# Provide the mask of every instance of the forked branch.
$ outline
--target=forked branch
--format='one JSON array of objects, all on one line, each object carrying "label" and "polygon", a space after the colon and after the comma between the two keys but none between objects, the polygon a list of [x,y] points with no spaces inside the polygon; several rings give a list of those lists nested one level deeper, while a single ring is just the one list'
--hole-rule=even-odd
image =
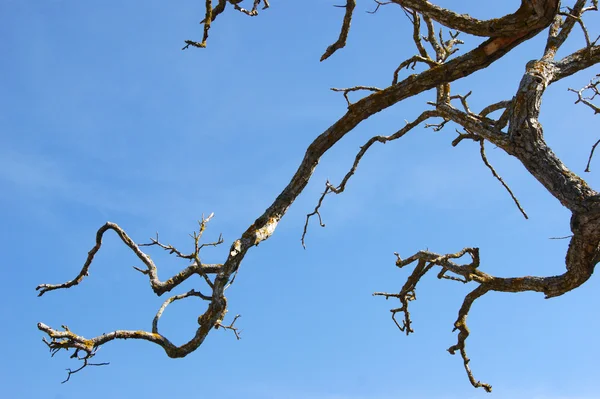
[{"label": "forked branch", "polygon": [[[200,239],[210,217],[201,221],[199,232],[192,235],[194,250],[188,253],[154,239],[147,245],[161,248],[192,263],[166,281],[159,281],[157,267],[147,254],[115,223],[107,223],[98,230],[95,243],[80,272],[74,279],[61,284],[43,284],[37,287],[40,296],[49,291],[77,286],[88,273],[106,231],[113,229],[144,265],[136,269],[148,277],[152,288],[158,296],[170,291],[195,274],[202,277],[210,291],[192,291],[171,297],[164,302],[153,319],[151,332],[118,330],[89,339],[73,333],[65,327],[61,332],[40,323],[37,327],[49,336],[48,345],[53,352],[72,349],[85,366],[101,345],[116,339],[143,339],[161,346],[170,357],[183,357],[197,349],[214,327],[229,330],[238,338],[237,315],[229,325],[223,321],[227,311],[227,301],[224,292],[232,283],[247,252],[271,236],[288,209],[305,188],[322,156],[357,126],[370,117],[406,99],[432,89],[438,92],[434,110],[427,111],[393,135],[372,137],[359,151],[350,169],[337,187],[328,183],[312,214],[307,215],[302,242],[311,216],[317,215],[323,226],[319,211],[324,198],[329,193],[341,193],[367,150],[376,142],[384,143],[399,138],[428,118],[441,117],[444,121],[431,127],[439,130],[448,122],[458,123],[466,132],[461,139],[486,140],[518,159],[533,176],[573,214],[571,221],[572,235],[566,259],[566,272],[560,276],[540,277],[498,278],[479,271],[479,251],[475,248],[467,248],[455,254],[441,255],[422,251],[405,260],[398,257],[397,264],[400,268],[416,261],[416,266],[399,293],[376,293],[387,298],[398,298],[401,306],[392,310],[392,317],[397,326],[407,334],[413,332],[408,305],[416,296],[417,283],[431,270],[439,267],[438,278],[479,285],[464,300],[455,327],[459,332],[457,344],[449,349],[451,353],[460,352],[469,379],[474,386],[490,390],[490,386],[473,379],[464,345],[469,333],[466,317],[474,301],[489,291],[515,292],[530,291],[543,292],[548,298],[562,295],[589,280],[600,257],[600,196],[562,163],[544,142],[542,128],[538,118],[542,95],[549,84],[600,62],[600,47],[589,41],[586,47],[558,61],[554,61],[554,53],[577,22],[589,8],[579,0],[567,15],[558,15],[559,0],[523,0],[515,13],[499,18],[483,21],[442,8],[423,0],[392,0],[403,7],[413,25],[413,38],[419,54],[400,64],[391,86],[382,89],[365,86],[341,90],[349,103],[346,112],[310,144],[300,165],[286,186],[270,205],[231,245],[225,261],[219,264],[204,264],[199,251],[209,245],[217,245],[223,242],[221,236],[216,242],[201,244]],[[450,84],[490,65],[508,53],[519,44],[540,32],[551,24],[547,55],[542,60],[527,64],[526,73],[514,98],[485,108],[479,115],[469,109],[466,96],[450,96]],[[169,303],[194,296],[206,302],[206,311],[198,317],[198,327],[192,339],[183,345],[176,346],[158,332],[158,322]],[[205,47],[211,23],[224,11],[228,3],[236,10],[251,16],[256,15],[260,0],[253,0],[252,7],[242,8],[240,0],[215,0],[205,0],[204,36],[201,42],[186,41],[186,46]],[[445,39],[433,23],[439,23],[452,30],[488,37],[482,44],[459,56],[451,57],[460,42],[457,31]],[[356,0],[347,0],[339,39],[326,49],[322,61],[346,44]],[[398,70],[423,62],[429,66],[426,70],[399,80]],[[348,100],[348,92],[367,90],[366,96],[353,103]],[[499,120],[490,119],[487,114],[504,108]],[[463,110],[453,108],[451,99],[460,99]],[[458,264],[461,256],[470,256],[471,263]],[[423,42],[427,42],[436,55],[430,57]],[[427,31],[421,37],[420,20],[425,22]],[[405,315],[402,323],[395,320],[398,313]],[[489,165],[481,144],[482,159]]]},{"label": "forked branch", "polygon": [[[492,386],[475,379],[469,365],[470,361],[466,351],[466,340],[470,333],[466,322],[468,314],[474,301],[490,291],[507,292],[520,292],[531,291],[545,293],[547,298],[561,295],[583,284],[593,274],[593,268],[586,267],[585,264],[596,264],[598,260],[598,245],[594,248],[584,248],[586,239],[594,239],[597,245],[600,241],[600,223],[596,220],[593,227],[589,226],[583,229],[576,222],[567,257],[567,271],[560,276],[539,277],[501,278],[479,271],[480,257],[478,248],[466,248],[456,253],[442,255],[427,251],[420,251],[404,260],[397,254],[396,266],[402,268],[416,262],[417,264],[398,293],[377,292],[372,295],[388,298],[397,298],[402,306],[390,310],[394,322],[399,329],[407,334],[414,332],[408,306],[409,302],[417,299],[416,292],[418,281],[435,267],[440,268],[436,277],[464,283],[475,283],[479,286],[466,296],[460,309],[453,329],[459,331],[457,343],[448,349],[451,354],[460,353],[470,382],[475,388],[480,387],[490,393]],[[464,256],[470,256],[470,262],[461,264],[455,262]],[[397,312],[404,315],[402,324],[398,323],[396,316]],[[582,230],[586,231],[591,235],[585,238]]]},{"label": "forked branch", "polygon": [[[158,310],[153,320],[151,332],[139,331],[118,330],[89,339],[74,333],[64,325],[62,331],[56,330],[42,323],[38,323],[38,328],[49,336],[50,341],[44,340],[54,355],[60,350],[75,350],[73,357],[83,362],[82,366],[74,371],[69,370],[68,381],[71,375],[90,365],[97,365],[89,362],[101,345],[116,339],[141,339],[157,344],[163,348],[169,357],[183,357],[197,349],[201,344],[210,330],[220,324],[227,311],[227,302],[223,292],[226,287],[219,278],[222,273],[223,265],[202,263],[199,254],[201,249],[207,245],[214,246],[223,242],[221,236],[217,242],[202,244],[198,243],[212,215],[203,219],[199,222],[199,231],[193,234],[194,250],[191,254],[184,254],[173,246],[161,244],[157,238],[147,245],[156,245],[181,258],[192,260],[193,263],[174,276],[164,282],[159,280],[156,265],[148,255],[142,251],[139,246],[116,224],[108,222],[97,231],[96,244],[89,253],[84,265],[76,278],[61,284],[43,284],[37,287],[40,296],[49,291],[71,287],[79,284],[88,273],[95,256],[101,247],[104,233],[109,230],[115,231],[121,239],[137,256],[145,264],[145,269],[135,267],[135,269],[148,276],[153,290],[159,296],[171,290],[195,274],[203,277],[212,292],[209,296],[194,290],[168,298]],[[185,344],[180,346],[175,345],[158,332],[158,322],[167,306],[175,301],[190,297],[197,297],[209,303],[207,309],[198,319],[199,326],[193,338]],[[209,274],[216,275],[214,281],[209,278]]]}]

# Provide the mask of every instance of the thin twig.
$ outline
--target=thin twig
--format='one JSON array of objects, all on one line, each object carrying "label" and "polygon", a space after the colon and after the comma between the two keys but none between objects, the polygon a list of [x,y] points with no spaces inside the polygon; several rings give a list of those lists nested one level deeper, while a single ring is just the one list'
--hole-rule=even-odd
[{"label": "thin twig", "polygon": [[494,176],[504,187],[508,192],[516,205],[525,218],[528,219],[528,216],[524,210],[521,206],[518,200],[509,187],[504,181],[497,173],[493,167],[487,159],[485,152],[484,144],[484,140],[482,138],[480,141],[480,154],[482,159],[484,163],[490,170]]}]

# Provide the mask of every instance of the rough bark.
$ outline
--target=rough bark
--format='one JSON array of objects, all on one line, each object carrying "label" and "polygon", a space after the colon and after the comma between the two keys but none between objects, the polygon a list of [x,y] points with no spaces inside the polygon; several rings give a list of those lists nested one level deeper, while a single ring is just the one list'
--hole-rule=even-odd
[{"label": "rough bark", "polygon": [[[399,65],[389,87],[381,89],[365,86],[335,90],[343,92],[348,104],[348,111],[310,144],[300,165],[286,186],[267,209],[231,244],[228,256],[221,264],[209,265],[200,261],[200,250],[207,245],[219,245],[222,241],[200,245],[202,234],[212,215],[201,220],[198,233],[194,235],[195,251],[185,255],[173,247],[159,242],[158,237],[149,244],[158,246],[181,258],[192,260],[192,264],[166,281],[159,281],[156,265],[118,225],[108,222],[98,230],[95,244],[79,274],[74,279],[62,284],[37,286],[40,296],[49,291],[70,287],[81,283],[101,246],[104,233],[112,229],[147,267],[138,271],[148,276],[152,290],[159,296],[177,287],[192,275],[202,276],[210,293],[206,295],[194,290],[167,299],[153,320],[151,332],[119,330],[88,339],[75,334],[65,327],[61,332],[39,322],[38,328],[50,337],[50,350],[73,349],[85,367],[101,345],[116,339],[142,339],[160,345],[170,357],[183,357],[197,349],[213,328],[226,328],[238,334],[233,322],[224,326],[223,320],[227,311],[225,291],[232,283],[247,252],[272,235],[281,219],[306,186],[322,156],[364,120],[408,98],[434,88],[436,93],[433,109],[424,111],[417,119],[390,136],[377,136],[370,139],[356,156],[353,166],[338,186],[328,183],[314,211],[306,217],[305,235],[311,216],[320,216],[319,209],[326,195],[341,193],[356,170],[362,157],[375,142],[385,142],[398,139],[423,122],[435,117],[444,118],[440,124],[425,125],[440,130],[450,121],[465,129],[452,144],[457,145],[464,139],[479,141],[483,162],[509,191],[513,199],[526,217],[515,196],[486,159],[484,145],[487,140],[520,161],[529,172],[564,206],[572,212],[571,227],[573,235],[565,258],[566,272],[558,276],[501,278],[481,272],[478,248],[466,248],[454,254],[443,255],[422,251],[404,260],[398,256],[397,267],[418,263],[399,293],[375,293],[382,296],[398,298],[402,306],[391,310],[393,319],[403,332],[412,333],[409,306],[420,278],[435,267],[440,269],[438,277],[478,285],[464,300],[455,324],[459,341],[449,349],[450,353],[460,352],[470,383],[491,392],[491,386],[476,380],[471,372],[465,346],[469,332],[465,319],[475,300],[490,291],[516,292],[529,291],[543,292],[547,298],[559,296],[578,287],[590,278],[599,259],[600,229],[600,197],[585,181],[567,168],[545,142],[539,118],[543,96],[548,85],[600,62],[600,47],[588,39],[584,48],[559,60],[553,59],[577,23],[586,29],[581,20],[583,13],[597,9],[597,2],[577,0],[567,13],[559,12],[559,0],[524,0],[513,14],[485,21],[456,13],[422,0],[395,0],[376,5],[395,4],[403,8],[414,28],[412,38],[419,53]],[[526,71],[513,98],[492,104],[476,115],[468,108],[467,96],[451,95],[450,84],[489,66],[520,44],[550,26],[544,56],[527,64]],[[193,338],[184,345],[176,346],[158,332],[158,320],[169,303],[193,296],[208,302],[207,310],[197,318],[199,326]],[[251,9],[243,9],[239,0],[219,0],[214,9],[210,0],[206,4],[203,41],[197,42],[188,40],[185,47],[205,47],[211,23],[230,5],[249,16],[256,16],[261,0],[254,1]],[[482,43],[461,56],[452,58],[461,42],[454,33],[446,40],[436,34],[436,23],[459,32],[488,38]],[[346,44],[356,0],[347,0],[339,39],[327,48],[321,60],[327,59]],[[400,70],[423,63],[428,69],[399,80]],[[372,93],[353,103],[348,98],[348,93],[363,91]],[[470,255],[472,263],[459,265],[455,260]],[[497,121],[487,115],[503,110]],[[404,314],[403,324],[396,320],[396,313]],[[456,108],[452,103],[459,99],[463,109]],[[427,42],[434,54],[428,52],[423,41]],[[263,0],[264,9],[270,4]]]}]

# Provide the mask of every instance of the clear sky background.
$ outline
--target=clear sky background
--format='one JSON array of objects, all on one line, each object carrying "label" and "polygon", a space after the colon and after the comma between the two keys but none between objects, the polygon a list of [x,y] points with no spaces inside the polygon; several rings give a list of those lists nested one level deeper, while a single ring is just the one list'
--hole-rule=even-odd
[{"label": "clear sky background", "polygon": [[[367,120],[325,155],[309,185],[279,225],[273,237],[248,253],[235,283],[228,291],[231,316],[240,313],[241,341],[224,331],[213,331],[199,350],[183,359],[169,359],[160,347],[142,341],[112,342],[101,349],[94,360],[111,362],[109,366],[86,369],[61,386],[67,369],[79,366],[63,352],[51,358],[35,324],[65,325],[89,338],[114,329],[150,329],[153,316],[164,299],[153,296],[146,278],[131,268],[140,263],[114,235],[108,233],[89,277],[77,287],[36,298],[35,285],[67,281],[78,273],[99,227],[108,220],[120,224],[136,242],[145,242],[158,231],[165,240],[186,250],[200,215],[216,212],[205,235],[211,241],[223,233],[225,245],[204,252],[207,262],[223,262],[230,244],[258,217],[287,183],[311,141],[345,112],[345,100],[328,88],[364,85],[387,86],[397,65],[415,53],[410,24],[397,6],[384,7],[375,16],[364,12],[374,7],[369,1],[358,4],[347,47],[322,64],[318,60],[325,48],[337,38],[343,12],[333,1],[271,1],[272,8],[251,19],[230,9],[213,24],[208,49],[180,51],[185,39],[200,40],[203,1],[144,1],[0,0],[0,233],[2,282],[0,316],[0,396],[7,398],[275,398],[358,399],[491,397],[469,385],[460,357],[445,352],[457,339],[451,328],[465,294],[474,287],[428,277],[419,285],[417,302],[411,302],[415,333],[407,338],[391,322],[389,309],[398,303],[370,296],[375,291],[399,291],[409,272],[394,267],[394,251],[406,256],[424,248],[444,254],[469,246],[480,246],[483,271],[502,276],[562,274],[568,241],[548,238],[569,235],[569,213],[514,160],[488,145],[488,158],[513,189],[531,218],[525,221],[505,191],[479,159],[478,145],[466,142],[452,149],[453,125],[438,133],[420,127],[399,141],[372,147],[343,195],[327,198],[322,209],[326,229],[311,223],[305,251],[299,243],[306,212],[312,211],[327,178],[337,183],[349,167],[358,148],[372,135],[393,133],[425,108],[435,93],[424,93]],[[472,333],[467,344],[475,377],[494,385],[494,398],[586,399],[599,397],[598,280],[594,277],[578,290],[548,301],[540,294],[489,294],[475,303],[468,320]],[[550,87],[544,99],[542,120],[548,143],[573,171],[582,175],[590,146],[598,139],[598,120],[587,107],[573,105],[576,96],[566,88],[583,86],[598,71],[597,67]],[[527,61],[542,55],[544,33],[484,70],[453,85],[454,94],[470,91],[473,110],[513,96]],[[191,338],[204,305],[192,299],[169,306],[161,321],[162,332],[177,344]],[[501,16],[518,8],[519,0],[438,2],[482,18]],[[187,264],[152,250],[162,278],[169,277]],[[577,30],[561,54],[584,46],[583,36]],[[597,188],[600,158],[584,177]],[[598,17],[594,14],[586,21],[592,33],[598,34]],[[202,284],[194,278],[176,292],[180,293]],[[480,42],[470,38],[461,53]]]}]

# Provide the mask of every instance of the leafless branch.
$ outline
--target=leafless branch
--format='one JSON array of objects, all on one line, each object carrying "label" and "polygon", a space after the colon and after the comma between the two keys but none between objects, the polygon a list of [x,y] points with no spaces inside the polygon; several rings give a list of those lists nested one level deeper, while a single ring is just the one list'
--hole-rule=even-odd
[{"label": "leafless branch", "polygon": [[[573,8],[567,13],[557,13],[549,31],[549,33],[543,59],[545,60],[549,60],[553,59],[557,51],[564,43],[571,32],[574,26],[583,14],[585,5],[588,0],[577,0]],[[561,15],[567,17],[563,19]]]},{"label": "leafless branch", "polygon": [[491,113],[492,113],[501,109],[505,109],[510,107],[512,103],[512,100],[506,100],[504,101],[500,101],[496,103],[490,105],[484,108],[479,114],[480,116],[485,117]]},{"label": "leafless branch", "polygon": [[482,296],[490,290],[486,285],[481,285],[465,297],[463,304],[460,309],[458,318],[455,324],[454,331],[459,330],[458,341],[456,345],[451,346],[447,351],[453,356],[458,349],[463,360],[464,367],[470,382],[476,388],[482,387],[487,392],[492,392],[492,386],[475,379],[469,366],[470,360],[467,355],[465,347],[465,342],[470,333],[466,323],[466,319],[471,306],[476,299]]},{"label": "leafless branch", "polygon": [[573,235],[566,235],[568,236],[556,237],[551,237],[548,239],[554,240],[558,240],[567,239],[573,237]]},{"label": "leafless branch", "polygon": [[[177,257],[195,261],[195,264],[200,265],[202,264],[200,257],[200,253],[201,249],[207,246],[217,246],[223,243],[222,235],[219,235],[218,241],[208,243],[198,244],[206,228],[206,224],[211,220],[215,213],[211,213],[207,218],[202,217],[202,220],[198,221],[199,227],[198,232],[192,232],[191,237],[194,241],[194,251],[187,255],[182,253],[171,245],[166,245],[159,242],[158,232],[155,239],[151,238],[151,242],[146,244],[140,244],[140,246],[158,246],[163,249],[169,251],[170,254],[176,254]],[[213,284],[211,280],[208,277],[206,273],[202,273],[203,269],[200,267],[200,273],[209,286],[212,288]],[[137,268],[135,269],[142,272],[145,272]]]},{"label": "leafless branch", "polygon": [[[550,84],[600,62],[600,48],[586,36],[586,47],[555,62],[554,55],[577,23],[587,32],[581,16],[586,12],[597,9],[598,2],[577,0],[574,7],[559,15],[559,0],[522,0],[520,8],[510,15],[483,21],[440,7],[423,0],[391,0],[402,7],[413,26],[412,37],[419,53],[400,64],[394,75],[393,84],[383,89],[365,86],[336,90],[343,92],[349,106],[345,113],[310,144],[302,161],[287,185],[264,212],[233,242],[223,264],[203,264],[199,254],[202,247],[223,243],[221,236],[216,242],[201,244],[200,240],[207,220],[203,218],[198,232],[193,234],[194,250],[188,254],[156,239],[149,243],[193,263],[166,281],[159,280],[156,265],[118,225],[108,222],[97,231],[95,243],[78,275],[72,280],[57,285],[43,284],[37,287],[40,296],[49,291],[78,285],[88,273],[106,231],[113,230],[145,266],[136,269],[149,278],[151,287],[158,296],[169,292],[193,275],[203,276],[211,291],[206,294],[193,290],[171,297],[164,302],[154,318],[151,332],[118,330],[88,339],[65,328],[59,331],[40,323],[37,327],[49,337],[48,345],[52,353],[73,349],[84,365],[93,365],[86,361],[105,343],[118,339],[142,339],[161,346],[170,357],[183,357],[197,349],[213,328],[233,331],[238,340],[237,315],[229,325],[222,324],[228,307],[224,292],[232,283],[247,252],[271,236],[284,215],[309,182],[321,157],[351,131],[368,118],[406,99],[436,88],[435,109],[423,112],[418,118],[391,136],[373,136],[358,152],[350,169],[337,187],[328,183],[313,212],[307,216],[302,237],[303,246],[310,217],[316,215],[323,226],[319,210],[326,194],[343,192],[365,153],[374,143],[395,140],[429,118],[438,116],[444,120],[436,125],[425,125],[439,131],[450,120],[465,129],[452,145],[464,139],[479,140],[482,160],[507,189],[485,156],[484,139],[524,164],[526,170],[572,213],[570,223],[572,234],[565,260],[566,271],[558,276],[498,278],[480,271],[478,248],[466,248],[454,254],[443,255],[422,251],[404,260],[397,256],[397,267],[417,263],[399,293],[378,292],[374,295],[400,299],[400,307],[391,310],[393,322],[407,334],[413,332],[408,303],[417,299],[416,291],[419,280],[432,269],[439,268],[437,278],[478,285],[463,301],[454,327],[458,332],[458,342],[448,350],[452,353],[460,352],[470,383],[489,391],[492,387],[474,379],[464,345],[469,334],[465,319],[475,300],[490,291],[509,292],[535,291],[543,293],[546,298],[557,297],[582,285],[590,278],[600,258],[600,196],[582,179],[567,168],[545,142],[539,116],[541,97]],[[494,103],[475,115],[467,105],[467,96],[450,95],[450,84],[483,69],[548,27],[550,32],[543,58],[527,64],[519,87],[512,100]],[[194,296],[207,302],[207,310],[198,317],[198,327],[192,339],[183,345],[176,346],[158,332],[158,321],[169,303]],[[228,2],[236,10],[251,16],[256,15],[260,0],[253,0],[251,8],[242,9],[240,0],[217,0],[214,9],[212,0],[206,0],[202,42],[186,41],[186,47],[205,47],[211,23],[224,11]],[[347,0],[339,39],[323,53],[322,61],[345,46],[356,1]],[[461,41],[458,32],[486,37],[485,41],[461,55],[452,57]],[[400,80],[398,76],[402,68],[414,67],[418,61],[430,67]],[[354,103],[349,102],[348,92],[366,89],[369,93]],[[435,61],[427,53],[423,41],[427,41],[435,53]],[[487,115],[504,108],[499,120],[489,119]],[[464,111],[452,106],[451,99],[460,99]],[[436,24],[441,24],[450,31],[448,39]],[[459,263],[462,256],[472,258],[470,263]],[[425,21],[426,35],[421,35],[421,20]],[[399,313],[405,315],[402,322],[395,318]],[[508,190],[522,212],[526,216],[512,193]],[[508,125],[508,133],[501,131]]]},{"label": "leafless branch", "polygon": [[436,124],[425,124],[425,128],[431,128],[436,132],[441,131],[449,121],[449,119],[445,119],[441,122]]},{"label": "leafless branch", "polygon": [[[593,110],[595,115],[600,113],[600,107],[591,102],[598,96],[600,97],[600,73],[595,78],[590,81],[590,83],[579,90],[577,90],[570,88],[567,90],[577,93],[578,99],[574,102],[576,104],[581,102]],[[583,93],[588,90],[592,92],[590,96],[584,96]]]},{"label": "leafless branch", "polygon": [[377,92],[381,91],[381,89],[376,87],[368,86],[354,86],[356,87],[346,88],[332,88],[329,90],[336,92],[342,92],[344,97],[346,100],[349,107],[353,104],[352,103],[348,97],[348,93],[356,91],[360,91],[365,90],[363,91]]},{"label": "leafless branch", "polygon": [[382,6],[389,5],[387,4],[392,4],[392,1],[385,2],[377,1],[379,0],[374,0],[374,1],[376,4],[376,8],[372,11],[367,11],[367,13],[371,14],[375,14],[379,9]]},{"label": "leafless branch", "polygon": [[305,239],[309,222],[311,217],[317,215],[321,227],[325,227],[325,225],[322,221],[321,215],[319,211],[325,196],[331,193],[339,194],[343,192],[349,179],[354,175],[363,156],[375,142],[386,143],[397,139],[403,136],[415,127],[429,118],[438,116],[437,111],[424,111],[419,117],[412,122],[408,123],[401,129],[389,136],[375,136],[368,140],[361,148],[355,158],[353,165],[344,177],[339,185],[336,187],[332,185],[327,180],[325,190],[321,195],[313,212],[307,214],[302,236],[301,241],[304,248],[306,248],[305,243]]},{"label": "leafless branch", "polygon": [[[459,311],[457,320],[454,325],[454,330],[458,332],[458,342],[447,350],[453,355],[459,350],[469,380],[474,387],[480,387],[491,393],[492,386],[475,379],[469,366],[470,360],[467,355],[465,347],[466,341],[470,333],[466,323],[467,316],[474,301],[490,291],[509,292],[517,292],[532,291],[545,293],[547,298],[561,295],[586,281],[591,275],[591,270],[581,275],[582,271],[571,269],[559,276],[541,277],[500,278],[490,275],[479,270],[480,262],[479,248],[465,248],[456,253],[441,255],[427,251],[420,251],[404,260],[396,253],[396,266],[402,268],[416,262],[416,266],[410,274],[399,293],[376,292],[372,295],[399,299],[401,306],[390,310],[394,322],[400,330],[408,334],[414,332],[407,303],[416,299],[416,286],[423,276],[434,267],[439,267],[440,271],[437,276],[440,279],[447,279],[464,283],[474,282],[479,286],[466,296]],[[579,232],[572,236],[567,259],[582,248],[583,242]],[[461,264],[454,262],[467,254],[472,262]],[[396,313],[404,313],[404,320],[401,326],[395,318]],[[597,257],[596,250],[592,249],[586,256]],[[593,235],[600,235],[596,231]]]},{"label": "leafless branch", "polygon": [[476,19],[467,14],[460,14],[423,0],[391,0],[403,7],[419,12],[428,18],[434,20],[450,29],[461,31],[468,34],[486,37],[509,37],[515,34],[515,31],[519,31],[528,28],[533,30],[535,26],[543,22],[549,24],[555,14],[558,11],[559,1],[532,0],[522,1],[521,6],[515,13],[507,15],[503,17],[485,21]]},{"label": "leafless branch", "polygon": [[158,322],[167,306],[172,302],[194,296],[198,297],[206,301],[210,301],[211,297],[205,295],[192,289],[186,293],[178,295],[173,296],[167,299],[161,306],[157,312],[153,320],[152,325],[152,333],[158,334]]},{"label": "leafless branch", "polygon": [[586,43],[586,45],[588,48],[595,44],[597,42],[598,38],[592,42],[590,39],[588,31],[581,17],[576,15],[573,15],[569,13],[559,13],[559,15],[561,15],[565,16],[574,20],[579,24],[582,29]]},{"label": "leafless branch", "polygon": [[241,339],[240,333],[242,332],[236,327],[234,327],[234,325],[237,320],[240,316],[239,314],[234,317],[234,318],[232,322],[228,325],[223,325],[221,321],[218,321],[215,327],[215,329],[222,328],[225,330],[229,330],[233,332],[237,340]]},{"label": "leafless branch", "polygon": [[320,61],[323,61],[328,58],[334,53],[341,48],[345,47],[347,38],[349,33],[351,22],[353,12],[356,5],[356,0],[347,0],[345,8],[346,10],[343,21],[339,37],[337,41],[328,47],[324,53],[321,57]]},{"label": "leafless branch", "polygon": [[69,381],[72,374],[74,374],[80,371],[86,367],[89,366],[103,366],[111,364],[109,362],[95,363],[91,363],[89,362],[89,358],[85,357],[83,358],[78,358],[78,359],[83,361],[83,365],[78,368],[74,370],[73,370],[69,368],[66,369],[68,373],[67,378],[60,383],[64,383],[63,384]]},{"label": "leafless branch", "polygon": [[[600,107],[596,105],[592,102],[596,97],[596,96],[600,96],[600,73],[593,78],[590,83],[579,90],[577,90],[570,88],[567,90],[577,93],[578,97],[574,104],[583,103],[594,111],[594,114],[600,114]],[[597,145],[600,143],[599,139],[592,147],[589,155],[585,170],[585,172],[590,172],[590,166],[593,155]],[[591,95],[585,97],[583,93],[587,91],[591,91]]]},{"label": "leafless branch", "polygon": [[412,37],[419,54],[423,58],[431,60],[431,58],[425,49],[422,42],[421,31],[421,20],[420,16],[416,11],[407,9],[408,8],[403,7],[406,15],[413,25],[413,33]]},{"label": "leafless branch", "polygon": [[523,215],[525,219],[528,219],[528,216],[520,204],[518,200],[510,188],[498,174],[488,160],[485,153],[484,140],[480,139],[479,141],[480,145],[480,154],[483,162],[490,170],[495,178],[500,182],[510,195],[519,210]]},{"label": "leafless branch", "polygon": [[468,131],[462,132],[460,132],[457,128],[456,133],[458,133],[458,137],[451,142],[451,146],[455,147],[459,144],[465,139],[479,142],[483,139],[482,138],[476,134],[473,133]]},{"label": "leafless branch", "polygon": [[141,250],[139,246],[127,235],[123,229],[114,223],[108,222],[98,230],[96,237],[96,245],[89,251],[88,256],[79,274],[73,279],[61,284],[42,284],[36,287],[39,296],[43,296],[46,292],[58,289],[65,289],[79,284],[85,277],[89,275],[89,269],[93,261],[96,254],[101,247],[104,233],[109,230],[115,231],[119,237],[136,255],[145,265],[147,269],[135,269],[149,276],[152,289],[158,296],[169,291],[194,274],[203,275],[218,273],[222,266],[217,264],[204,264],[197,262],[190,265],[179,273],[164,282],[159,281],[157,268],[151,258]]},{"label": "leafless branch", "polygon": [[600,142],[600,140],[599,140],[592,146],[585,170],[585,172],[590,172],[590,166],[593,155],[595,150],[597,146]]},{"label": "leafless branch", "polygon": [[252,17],[258,15],[258,7],[262,2],[264,5],[262,9],[266,9],[270,7],[268,0],[253,0],[253,5],[251,9],[242,8],[240,5],[244,0],[218,0],[218,4],[213,9],[212,4],[212,0],[205,0],[205,17],[200,23],[204,25],[203,32],[204,30],[203,37],[201,42],[190,40],[185,40],[186,45],[181,50],[185,50],[190,47],[205,48],[212,22],[225,10],[227,3],[231,4],[235,10]]},{"label": "leafless branch", "polygon": [[416,55],[402,62],[394,72],[392,84],[394,85],[398,82],[398,78],[399,72],[403,69],[408,69],[409,67],[414,70],[417,63],[420,62],[424,63],[431,67],[439,65],[440,64],[428,58],[423,57],[419,55]]},{"label": "leafless branch", "polygon": [[[226,311],[226,298],[222,295],[225,283],[219,277],[224,265],[212,265],[202,264],[198,255],[201,248],[206,245],[217,245],[222,239],[215,243],[199,245],[199,240],[213,214],[208,217],[199,222],[200,226],[199,233],[194,233],[195,251],[190,255],[185,255],[172,246],[159,243],[158,238],[148,245],[157,245],[180,258],[190,259],[195,261],[176,275],[163,282],[159,280],[156,266],[149,256],[143,252],[140,248],[118,225],[108,222],[98,230],[96,237],[96,244],[88,254],[86,261],[79,274],[76,278],[65,283],[53,285],[49,284],[43,284],[37,287],[40,296],[49,291],[65,288],[69,288],[80,283],[89,273],[89,269],[102,244],[102,238],[105,232],[109,230],[115,231],[121,239],[138,257],[145,265],[146,269],[134,268],[145,275],[149,276],[151,287],[158,296],[173,289],[194,274],[204,277],[207,283],[212,290],[212,295],[208,296],[194,290],[170,298],[165,301],[157,313],[152,324],[152,332],[118,330],[90,339],[77,335],[64,326],[62,331],[56,330],[42,323],[38,323],[38,328],[49,336],[51,341],[44,340],[51,350],[53,355],[62,349],[66,350],[75,349],[74,357],[84,362],[83,366],[75,370],[69,370],[68,381],[71,375],[90,365],[98,365],[89,362],[101,345],[116,339],[140,339],[149,341],[162,346],[169,357],[182,357],[192,352],[201,344],[208,333],[215,325],[216,320],[220,320]],[[209,302],[207,310],[198,319],[199,326],[193,338],[187,343],[181,346],[176,346],[158,332],[158,322],[168,304],[174,301],[186,298],[195,296]],[[214,283],[208,278],[208,274],[217,274]],[[85,353],[84,357],[78,357],[79,352]]]},{"label": "leafless branch", "polygon": [[468,114],[472,114],[467,102],[467,98],[472,94],[472,91],[470,91],[465,95],[457,95],[449,96],[450,100],[455,99],[459,99],[464,109],[464,111]]}]

